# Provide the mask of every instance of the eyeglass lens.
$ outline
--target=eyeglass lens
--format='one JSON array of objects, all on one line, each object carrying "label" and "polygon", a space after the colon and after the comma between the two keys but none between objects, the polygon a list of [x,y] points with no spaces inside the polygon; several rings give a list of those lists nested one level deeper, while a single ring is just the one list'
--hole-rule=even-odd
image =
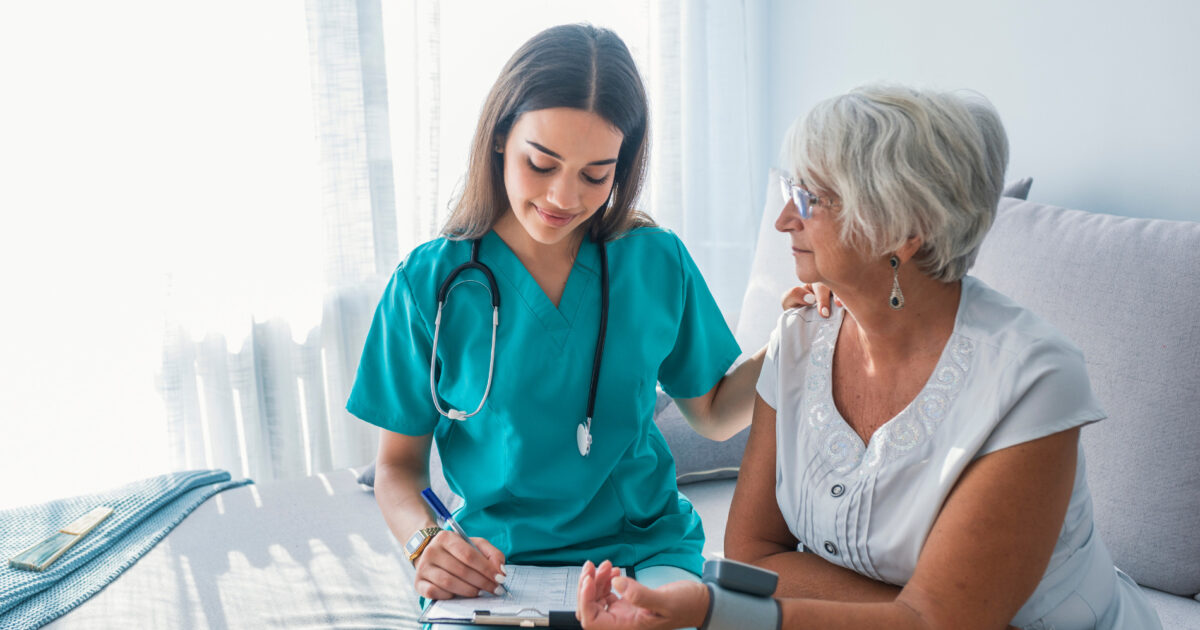
[{"label": "eyeglass lens", "polygon": [[793,201],[802,218],[807,219],[811,218],[811,208],[809,202],[808,196],[804,190],[794,184],[783,174],[779,172],[779,180],[781,188],[782,197],[785,202],[789,199]]}]

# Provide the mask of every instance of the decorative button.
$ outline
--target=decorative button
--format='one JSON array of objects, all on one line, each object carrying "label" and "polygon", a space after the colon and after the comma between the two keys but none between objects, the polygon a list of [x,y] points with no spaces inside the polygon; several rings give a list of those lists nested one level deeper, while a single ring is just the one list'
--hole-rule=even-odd
[{"label": "decorative button", "polygon": [[837,555],[838,551],[837,546],[833,542],[829,541],[825,541],[823,546],[824,546],[825,551],[832,555]]},{"label": "decorative button", "polygon": [[834,497],[839,497],[843,495],[845,491],[845,486],[839,483],[832,486],[831,491],[831,495]]}]

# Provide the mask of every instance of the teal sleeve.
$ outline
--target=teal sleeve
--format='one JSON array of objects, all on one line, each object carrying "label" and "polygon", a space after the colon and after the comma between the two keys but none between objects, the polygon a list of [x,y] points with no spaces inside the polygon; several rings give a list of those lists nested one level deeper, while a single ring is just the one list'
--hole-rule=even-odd
[{"label": "teal sleeve", "polygon": [[741,353],[736,341],[695,263],[680,241],[676,240],[681,278],[681,293],[679,298],[682,303],[677,331],[672,350],[660,365],[658,379],[664,391],[673,398],[692,398],[704,395],[716,385]]},{"label": "teal sleeve", "polygon": [[431,351],[431,338],[426,320],[416,303],[402,263],[383,293],[365,342],[354,383],[346,407],[349,412],[359,418],[390,431],[407,435],[424,435],[433,432],[439,416],[432,403],[429,385],[429,371]]}]

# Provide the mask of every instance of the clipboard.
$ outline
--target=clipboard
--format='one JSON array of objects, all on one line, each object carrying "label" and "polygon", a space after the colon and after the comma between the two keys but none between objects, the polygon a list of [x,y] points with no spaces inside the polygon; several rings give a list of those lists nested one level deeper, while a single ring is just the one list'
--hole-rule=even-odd
[{"label": "clipboard", "polygon": [[520,613],[516,615],[493,615],[487,610],[477,610],[470,621],[470,625],[491,626],[542,627],[551,629],[566,630],[582,629],[582,625],[575,616],[575,610],[563,611],[549,611],[545,614],[527,608],[528,614]]},{"label": "clipboard", "polygon": [[[483,626],[504,626],[530,628],[577,629],[582,627],[575,615],[579,580],[581,566],[567,566],[505,565],[507,595],[432,601],[425,609],[419,619],[422,624],[444,623]],[[632,577],[634,573],[631,568],[621,569],[624,575]]]}]

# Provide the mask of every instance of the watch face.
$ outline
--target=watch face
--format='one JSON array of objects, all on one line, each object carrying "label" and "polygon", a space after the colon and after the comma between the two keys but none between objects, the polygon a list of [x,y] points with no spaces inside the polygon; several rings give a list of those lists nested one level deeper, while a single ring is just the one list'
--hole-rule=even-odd
[{"label": "watch face", "polygon": [[416,531],[404,546],[405,551],[410,555],[418,550],[422,543],[428,535],[426,531],[424,529]]}]

